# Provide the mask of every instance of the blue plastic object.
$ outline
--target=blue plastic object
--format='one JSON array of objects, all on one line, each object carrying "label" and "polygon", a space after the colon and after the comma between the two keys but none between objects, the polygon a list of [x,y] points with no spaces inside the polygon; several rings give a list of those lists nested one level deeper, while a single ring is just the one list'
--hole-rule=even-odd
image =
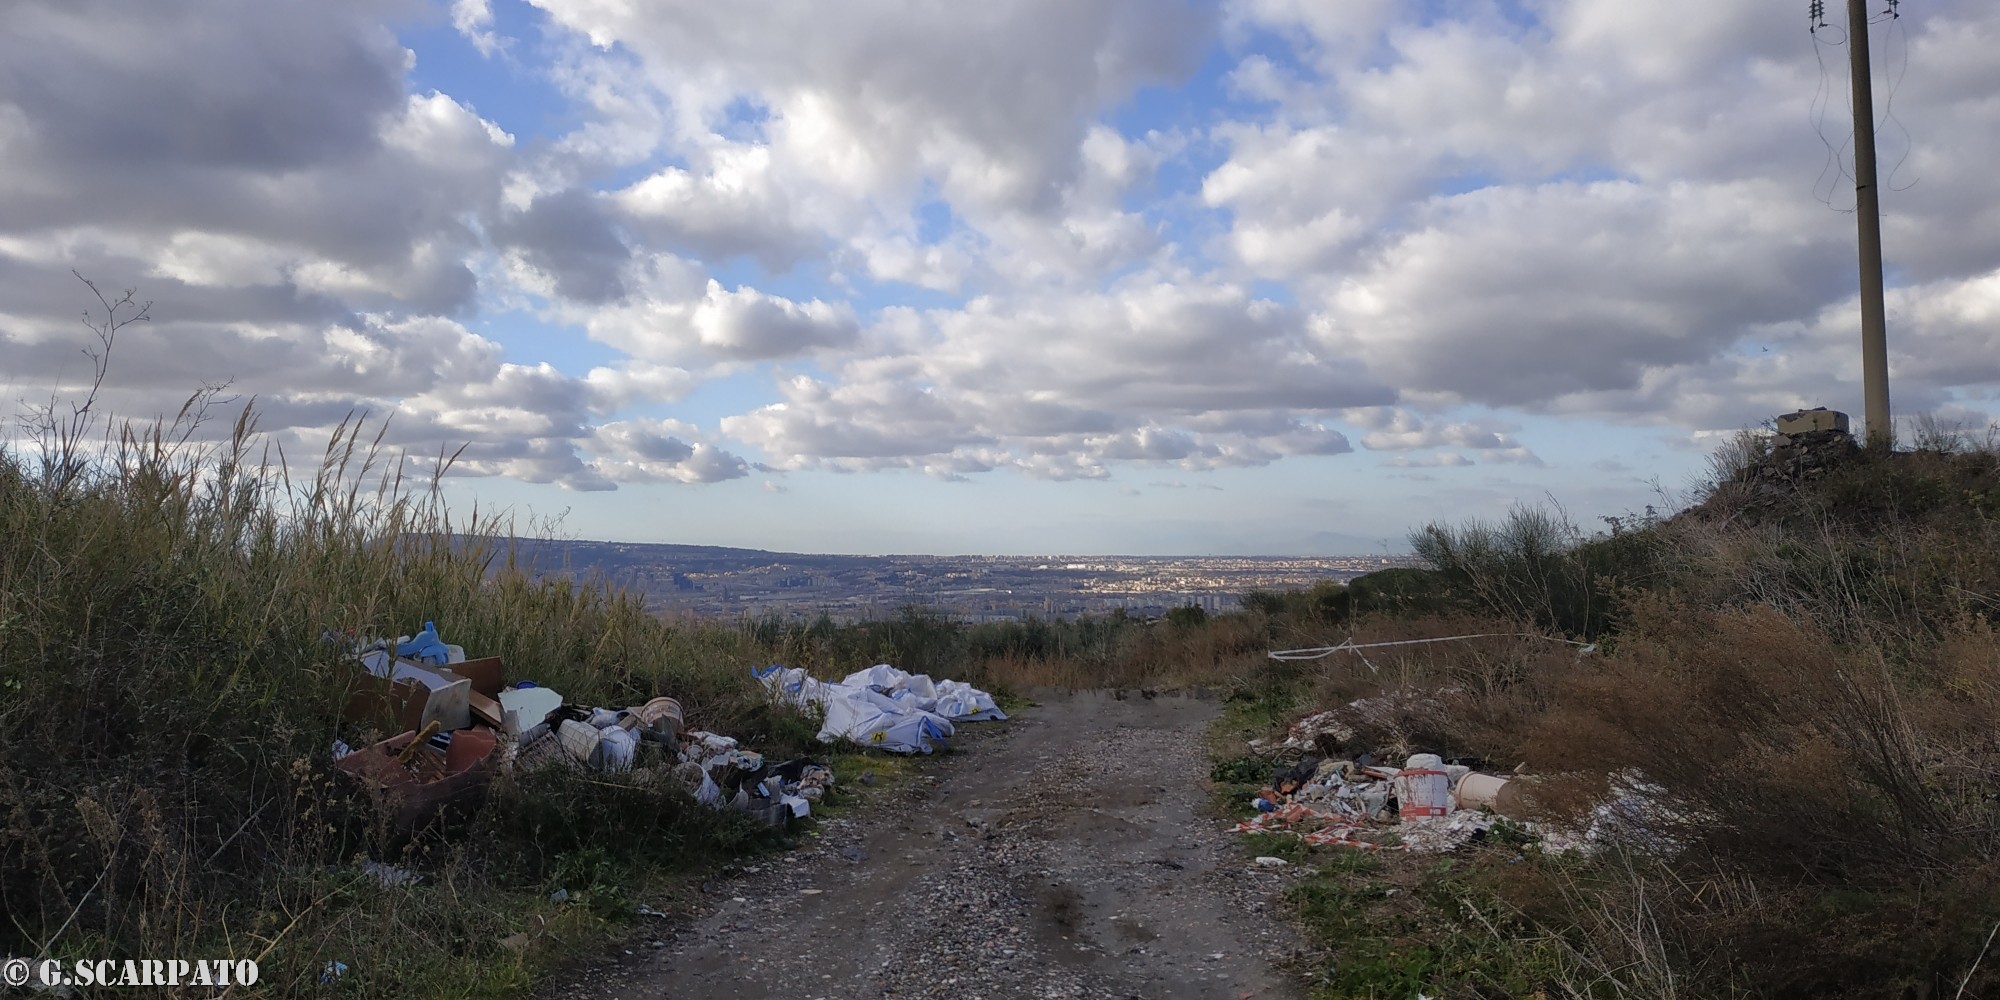
[{"label": "blue plastic object", "polygon": [[429,664],[440,665],[448,662],[449,656],[433,622],[427,621],[423,630],[409,641],[397,644],[396,655]]}]

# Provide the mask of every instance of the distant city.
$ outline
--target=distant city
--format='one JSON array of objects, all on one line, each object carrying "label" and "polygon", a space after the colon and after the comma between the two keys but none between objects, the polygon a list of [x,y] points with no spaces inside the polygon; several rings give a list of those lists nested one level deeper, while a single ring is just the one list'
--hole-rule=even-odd
[{"label": "distant city", "polygon": [[1420,564],[1408,556],[1296,557],[1249,557],[818,555],[690,545],[571,541],[526,543],[520,556],[539,575],[602,573],[612,581],[643,593],[648,607],[661,612],[702,617],[776,616],[812,619],[824,614],[843,622],[888,617],[911,605],[930,607],[971,623],[1125,613],[1153,617],[1191,604],[1212,612],[1234,610],[1248,591],[1302,589],[1325,580],[1345,581],[1379,569]]}]

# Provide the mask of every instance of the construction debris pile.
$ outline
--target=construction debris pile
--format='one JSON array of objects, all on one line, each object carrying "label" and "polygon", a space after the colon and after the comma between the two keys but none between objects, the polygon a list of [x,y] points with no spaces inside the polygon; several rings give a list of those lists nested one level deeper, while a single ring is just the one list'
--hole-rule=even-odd
[{"label": "construction debris pile", "polygon": [[1394,847],[1419,852],[1443,852],[1485,835],[1500,817],[1494,810],[1501,793],[1512,791],[1509,779],[1474,773],[1469,766],[1445,763],[1435,754],[1416,754],[1399,767],[1376,766],[1370,754],[1351,761],[1306,756],[1286,769],[1252,801],[1259,814],[1235,827],[1236,831],[1292,834],[1314,845],[1336,845],[1372,850]]},{"label": "construction debris pile", "polygon": [[342,642],[361,667],[342,716],[347,723],[397,735],[356,749],[336,740],[332,751],[338,768],[375,796],[395,828],[411,834],[449,811],[467,812],[481,802],[493,776],[553,767],[581,772],[655,774],[679,784],[704,806],[741,811],[779,828],[807,814],[835,783],[825,762],[802,759],[773,764],[729,737],[700,730],[685,731],[681,704],[667,696],[623,708],[575,705],[555,691],[525,680],[506,685],[499,657],[468,659],[462,648],[444,643],[431,622],[420,633],[393,641]]},{"label": "construction debris pile", "polygon": [[1557,852],[1589,846],[1654,810],[1648,798],[1653,789],[1636,776],[1626,776],[1614,787],[1616,793],[1582,835],[1568,835],[1527,820],[1524,790],[1533,779],[1484,773],[1472,761],[1446,761],[1434,753],[1412,753],[1398,765],[1377,762],[1374,753],[1351,754],[1362,719],[1390,711],[1435,707],[1435,701],[1396,692],[1307,716],[1294,724],[1282,739],[1251,741],[1251,750],[1276,762],[1273,780],[1251,801],[1258,814],[1234,827],[1235,831],[1295,835],[1308,844],[1342,846],[1368,850],[1399,849],[1422,853],[1445,852],[1486,837],[1504,819],[1518,835],[1538,840],[1545,851]]},{"label": "construction debris pile", "polygon": [[838,683],[816,680],[802,669],[773,666],[751,671],[774,699],[819,713],[824,721],[817,737],[823,744],[847,740],[863,746],[902,753],[930,753],[954,734],[956,724],[1007,718],[988,693],[954,680],[934,681],[926,675],[908,673],[890,665],[880,664],[849,675]]}]

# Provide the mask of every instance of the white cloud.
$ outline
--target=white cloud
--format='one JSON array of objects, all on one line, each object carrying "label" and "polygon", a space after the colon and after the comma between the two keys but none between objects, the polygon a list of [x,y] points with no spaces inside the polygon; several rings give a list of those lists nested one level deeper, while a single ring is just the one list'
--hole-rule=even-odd
[{"label": "white cloud", "polygon": [[599,307],[566,303],[554,313],[583,327],[594,338],[642,360],[668,364],[743,362],[788,358],[852,345],[859,336],[858,319],[847,304],[816,299],[800,302],[745,287],[729,290],[713,279],[704,279],[696,264],[662,253],[627,268],[624,283],[631,291],[623,300]]},{"label": "white cloud", "polygon": [[[1194,70],[1213,29],[1212,12],[1174,0],[1026,0],[968,8],[871,0],[824,11],[788,9],[782,17],[753,4],[645,8],[599,0],[536,0],[554,23],[580,33],[599,49],[619,48],[598,61],[620,66],[623,83],[650,88],[648,101],[669,124],[651,133],[681,160],[620,192],[620,207],[665,250],[706,255],[749,255],[780,268],[827,245],[854,255],[872,277],[957,290],[973,270],[967,249],[977,247],[981,268],[999,280],[1077,280],[1114,270],[1158,242],[1151,227],[1117,202],[1156,165],[1154,145],[1121,135],[1095,120],[1146,84],[1174,82]],[[957,238],[924,233],[919,211],[935,201],[949,205]],[[627,158],[644,144],[625,143]],[[578,70],[595,80],[604,70]]]},{"label": "white cloud", "polygon": [[[1770,346],[1774,329],[1809,323],[1853,294],[1852,224],[1811,197],[1823,150],[1810,113],[1822,85],[1830,93],[1818,127],[1836,144],[1845,133],[1843,53],[1828,51],[1826,77],[1794,12],[1748,5],[1663,27],[1649,10],[1611,0],[1563,0],[1533,8],[1535,23],[1490,4],[1462,5],[1447,17],[1419,20],[1415,10],[1377,2],[1318,5],[1246,0],[1228,8],[1235,36],[1268,30],[1300,43],[1297,66],[1260,52],[1246,56],[1233,79],[1239,93],[1275,105],[1268,122],[1215,129],[1230,155],[1204,179],[1204,202],[1231,214],[1219,251],[1240,268],[1317,293],[1327,350],[1355,355],[1412,401],[1441,406],[1461,402],[1675,421],[1716,419],[1728,391],[1757,388],[1747,407],[1763,412],[1789,399],[1853,391],[1810,357],[1739,358],[1741,344]],[[1908,154],[1884,198],[1892,278],[1937,288],[2000,268],[2000,204],[1973,175],[2000,153],[2000,74],[1982,54],[2000,34],[2000,15],[1980,4],[1952,2],[1877,29],[1877,51],[1896,84],[1895,119],[1883,132],[1885,171]],[[1896,367],[1912,403],[1930,401],[1954,377],[1913,357]],[[1931,314],[1905,320],[1920,330],[1952,325]]]},{"label": "white cloud", "polygon": [[505,50],[509,40],[501,38],[491,28],[493,21],[490,0],[452,0],[450,11],[453,26],[462,35],[484,56],[490,58]]},{"label": "white cloud", "polygon": [[614,367],[592,368],[585,378],[599,397],[601,410],[618,411],[637,403],[675,402],[684,398],[698,383],[697,377],[687,369],[641,361],[633,361]]},{"label": "white cloud", "polygon": [[698,439],[698,429],[675,420],[634,420],[613,421],[595,428],[589,446],[596,457],[590,467],[612,482],[650,482],[711,483],[748,476],[749,466],[743,459]]},{"label": "white cloud", "polygon": [[700,174],[678,167],[667,167],[615,193],[613,197],[627,223],[657,246],[718,261],[741,255],[755,256],[773,269],[785,269],[829,241],[805,216],[803,211],[771,176],[771,152],[769,146],[748,143],[727,145],[708,151],[708,170]]},{"label": "white cloud", "polygon": [[1433,420],[1407,410],[1383,408],[1352,414],[1371,430],[1363,438],[1363,445],[1371,450],[1417,450],[1441,447],[1453,447],[1476,450],[1509,448],[1514,446],[1512,438],[1501,429],[1483,421],[1448,422]]},{"label": "white cloud", "polygon": [[[562,113],[480,90],[482,118],[439,65],[397,41],[403,0],[309,6],[202,0],[199,16],[92,0],[22,0],[0,41],[0,367],[21,384],[75,382],[73,268],[157,300],[154,323],[121,341],[112,395],[124,412],[161,410],[200,383],[233,378],[283,433],[319,432],[354,408],[397,413],[395,445],[469,442],[460,471],[595,490],[639,482],[714,482],[773,469],[904,470],[955,480],[1000,470],[1047,479],[1105,478],[1124,465],[1188,473],[1376,449],[1400,466],[1539,462],[1514,418],[1729,429],[1796,405],[1854,403],[1852,221],[1813,198],[1823,149],[1811,118],[1821,72],[1798,12],[1750,3],[1675,21],[1619,0],[1414,5],[1378,0],[1019,0],[977,5],[863,1],[833,7],[538,0],[539,44],[500,37],[490,0],[444,4],[451,27]],[[1971,0],[1941,0],[1881,31],[1883,60],[1908,59],[1885,142],[1892,360],[1899,409],[1962,405],[2000,377],[2000,208],[1989,165],[2000,158],[2000,10]],[[662,415],[692,398],[710,415],[704,429]],[[1227,94],[1239,103],[1207,103],[1219,41]],[[1836,60],[1827,138],[1844,135]]]},{"label": "white cloud", "polygon": [[1329,294],[1322,330],[1329,349],[1353,353],[1400,387],[1438,392],[1489,405],[1530,405],[1570,393],[1635,388],[1648,370],[1712,357],[1758,324],[1776,322],[1810,309],[1841,281],[1842,248],[1812,222],[1809,206],[1784,203],[1773,186],[1751,182],[1656,189],[1623,181],[1492,189],[1429,202],[1419,213],[1425,224],[1389,244]]},{"label": "white cloud", "polygon": [[[974,472],[1003,466],[1046,478],[1099,478],[1111,463],[1172,464],[1191,469],[1267,464],[1287,455],[1335,455],[1352,449],[1344,432],[1306,414],[1387,402],[1393,395],[1353,362],[1319,353],[1299,314],[1233,287],[1137,281],[1111,294],[1048,296],[1012,306],[980,300],[965,308],[898,317],[915,325],[882,339],[909,352],[849,363],[831,380],[799,376],[782,387],[782,401],[722,422],[722,431],[763,451],[779,467],[901,467],[935,465],[937,456],[976,457]],[[952,465],[945,472],[963,476],[969,469]]]}]

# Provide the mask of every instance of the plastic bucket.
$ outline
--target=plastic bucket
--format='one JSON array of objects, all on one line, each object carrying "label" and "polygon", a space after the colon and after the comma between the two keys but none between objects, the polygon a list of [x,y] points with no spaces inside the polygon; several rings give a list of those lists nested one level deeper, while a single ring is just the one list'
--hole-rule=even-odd
[{"label": "plastic bucket", "polygon": [[683,722],[681,706],[677,700],[669,697],[657,697],[645,703],[638,711],[641,719],[649,725],[661,718],[670,718],[677,724]]},{"label": "plastic bucket", "polygon": [[1482,773],[1470,773],[1459,781],[1454,791],[1454,800],[1458,808],[1470,810],[1484,808],[1498,811],[1498,804],[1503,790],[1509,783],[1508,779]]},{"label": "plastic bucket", "polygon": [[1404,819],[1442,817],[1448,815],[1452,808],[1449,775],[1443,768],[1441,759],[1431,754],[1420,754],[1410,758],[1404,769],[1398,772],[1393,781],[1399,805],[1399,816]]},{"label": "plastic bucket", "polygon": [[600,731],[602,736],[600,743],[603,769],[612,772],[626,772],[632,769],[636,748],[636,742],[631,733],[621,728],[614,727]]},{"label": "plastic bucket", "polygon": [[676,742],[683,723],[682,709],[677,700],[667,697],[656,697],[639,708],[637,714],[642,728],[660,741],[671,745]]}]

